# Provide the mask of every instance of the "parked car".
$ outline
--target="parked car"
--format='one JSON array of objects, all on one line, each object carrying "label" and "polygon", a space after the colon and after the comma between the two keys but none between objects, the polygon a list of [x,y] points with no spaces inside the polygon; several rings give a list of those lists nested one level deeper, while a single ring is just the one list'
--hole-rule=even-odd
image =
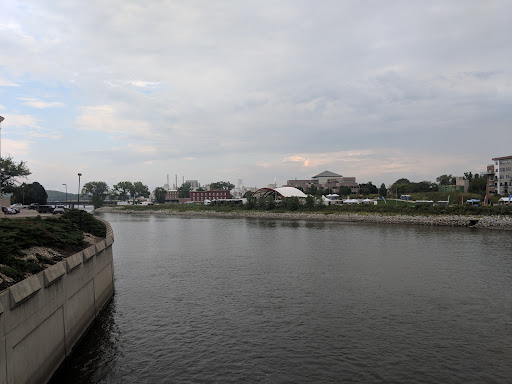
[{"label": "parked car", "polygon": [[65,213],[65,209],[62,207],[59,206],[57,207],[53,210],[53,214],[63,214]]},{"label": "parked car", "polygon": [[37,210],[38,206],[39,208],[39,203],[31,203],[28,207],[28,209],[35,210]]},{"label": "parked car", "polygon": [[16,203],[18,204],[13,204],[9,207],[12,209],[16,211],[16,213],[20,213],[20,212],[22,208],[22,204]]},{"label": "parked car", "polygon": [[54,207],[49,205],[39,205],[37,208],[37,212],[42,213],[52,213],[54,209]]},{"label": "parked car", "polygon": [[8,207],[2,206],[2,212],[6,215],[10,214],[14,214],[18,213],[18,212]]}]

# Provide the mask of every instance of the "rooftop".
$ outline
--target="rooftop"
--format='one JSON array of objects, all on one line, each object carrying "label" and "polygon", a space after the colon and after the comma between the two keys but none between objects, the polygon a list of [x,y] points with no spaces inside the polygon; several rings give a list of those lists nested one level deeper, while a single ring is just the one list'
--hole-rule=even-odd
[{"label": "rooftop", "polygon": [[342,177],[342,175],[337,174],[326,170],[326,171],[323,172],[315,176],[312,177],[315,178],[324,177],[328,177],[335,178]]}]

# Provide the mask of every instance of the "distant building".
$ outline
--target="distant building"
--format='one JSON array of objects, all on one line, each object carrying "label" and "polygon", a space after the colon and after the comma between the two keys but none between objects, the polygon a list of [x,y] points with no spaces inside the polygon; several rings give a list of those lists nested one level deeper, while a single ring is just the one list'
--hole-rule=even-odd
[{"label": "distant building", "polygon": [[340,192],[341,187],[346,187],[350,188],[352,194],[356,194],[359,190],[359,186],[356,181],[356,177],[343,177],[343,176],[330,171],[326,171],[314,176],[309,180],[288,180],[286,186],[291,187],[299,188],[306,190],[314,186],[318,188],[330,188],[334,192]]},{"label": "distant building", "polygon": [[200,186],[199,182],[197,181],[199,180],[186,180],[186,183],[189,183],[191,187],[193,190],[199,188]]},{"label": "distant building", "polygon": [[495,168],[494,164],[492,164],[487,166],[486,171],[486,176],[487,180],[486,187],[486,194],[494,194],[496,193],[495,188]]},{"label": "distant building", "polygon": [[510,188],[510,184],[512,181],[512,156],[508,156],[502,157],[493,158],[494,164],[494,172],[495,170],[494,179],[494,189],[496,194],[505,195],[512,194],[512,188]]},{"label": "distant building", "polygon": [[304,190],[311,188],[312,185],[318,186],[318,180],[314,179],[303,180],[299,180],[295,179],[296,180],[288,180],[286,186],[298,188],[302,188]]},{"label": "distant building", "polygon": [[228,199],[231,197],[230,192],[229,190],[212,190],[208,191],[191,191],[190,194],[190,201],[195,202],[201,202],[205,200],[209,200]]},{"label": "distant building", "polygon": [[179,202],[178,191],[179,190],[168,190],[166,194],[165,202],[170,203],[168,202],[177,204]]},{"label": "distant building", "polygon": [[469,188],[469,180],[464,179],[464,177],[460,176],[459,177],[455,177],[456,181],[456,185],[440,185],[439,187],[439,191],[442,192],[460,192],[464,193],[468,192]]},{"label": "distant building", "polygon": [[312,179],[314,179],[318,180],[318,184],[322,185],[326,184],[329,180],[338,178],[342,178],[343,176],[326,170],[326,171],[323,172],[317,175],[312,177]]}]

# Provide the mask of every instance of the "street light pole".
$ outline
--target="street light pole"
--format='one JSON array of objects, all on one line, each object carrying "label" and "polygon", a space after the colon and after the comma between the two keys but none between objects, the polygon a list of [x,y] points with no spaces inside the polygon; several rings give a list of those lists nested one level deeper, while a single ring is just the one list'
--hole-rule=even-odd
[{"label": "street light pole", "polygon": [[3,118],[5,117],[0,116],[0,160],[1,158],[1,122],[6,119]]},{"label": "street light pole", "polygon": [[78,173],[79,182],[78,185],[78,202],[77,204],[79,210],[80,198],[80,177],[83,175],[80,173]]},{"label": "street light pole", "polygon": [[66,191],[65,200],[65,204],[67,207],[67,184],[64,183],[61,185],[65,186]]}]

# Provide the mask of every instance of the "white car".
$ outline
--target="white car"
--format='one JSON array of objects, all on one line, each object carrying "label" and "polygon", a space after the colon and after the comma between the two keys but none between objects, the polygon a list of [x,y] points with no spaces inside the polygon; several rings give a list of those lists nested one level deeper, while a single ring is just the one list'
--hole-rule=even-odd
[{"label": "white car", "polygon": [[23,207],[23,205],[19,203],[15,203],[17,204],[13,204],[9,207],[14,210],[18,213],[20,213],[20,212]]}]

